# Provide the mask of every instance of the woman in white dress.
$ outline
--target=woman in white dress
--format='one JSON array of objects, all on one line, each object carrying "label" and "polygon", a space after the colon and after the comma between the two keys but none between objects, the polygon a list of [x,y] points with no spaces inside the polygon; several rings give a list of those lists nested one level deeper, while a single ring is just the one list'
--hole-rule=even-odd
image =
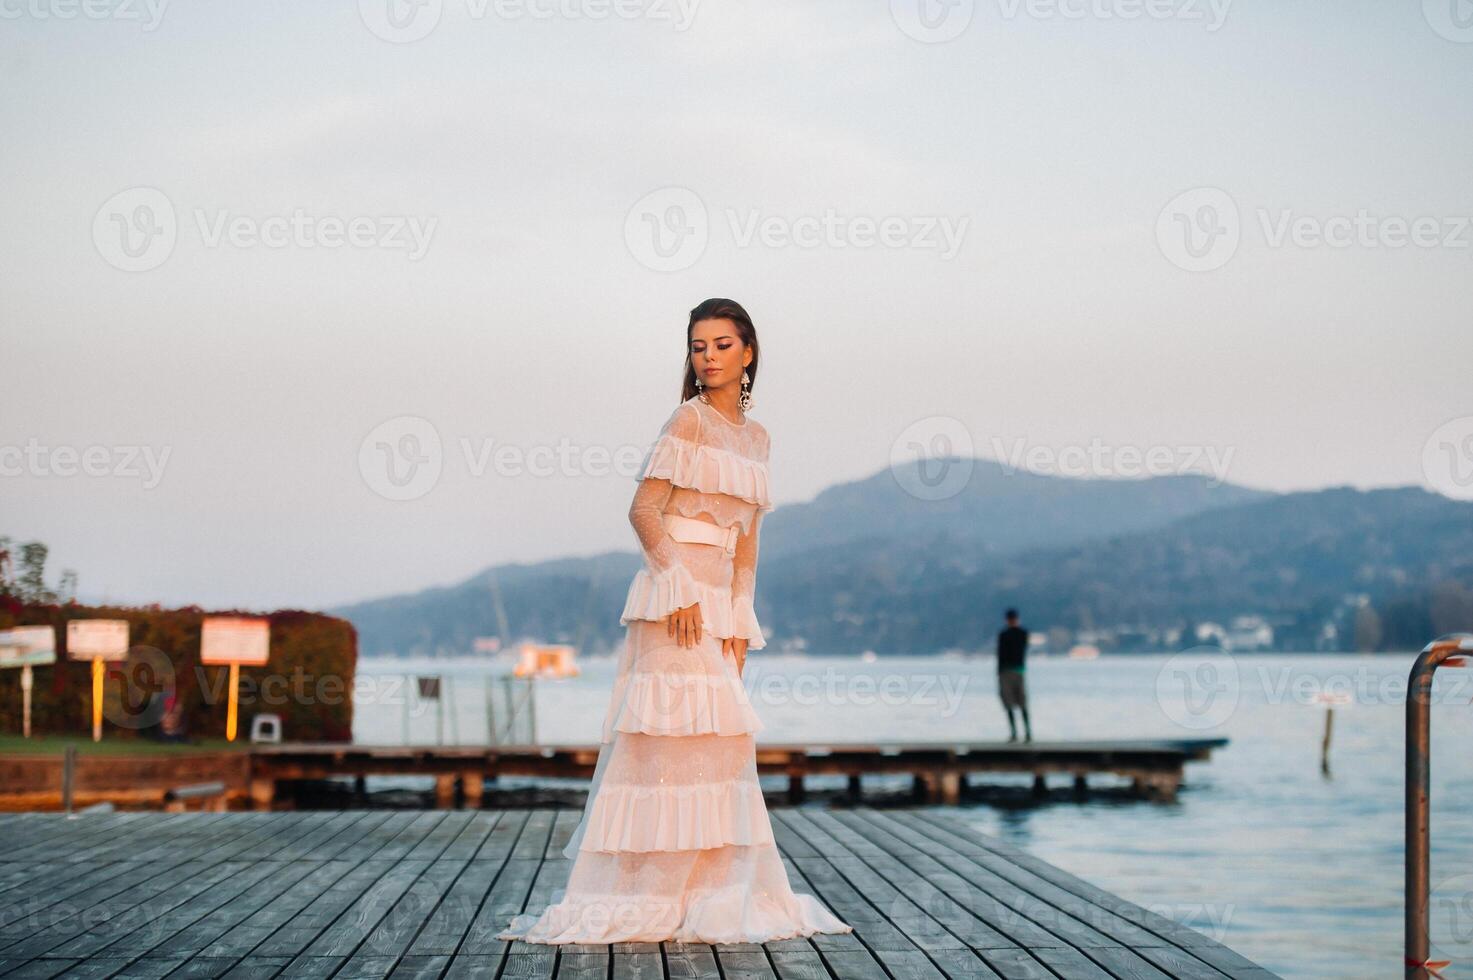
[{"label": "woman in white dress", "polygon": [[753,322],[739,303],[711,298],[690,312],[682,402],[668,418],[644,460],[629,515],[646,563],[631,583],[620,623],[628,627],[590,791],[581,820],[563,853],[573,861],[567,885],[547,907],[515,916],[498,938],[550,944],[676,941],[714,943],[755,942],[853,930],[811,895],[794,893],[778,852],[757,776],[754,735],[763,728],[740,679],[747,652],[766,645],[752,605],[762,516],[772,509],[768,486],[769,439],[764,427],[746,415],[760,355]]}]

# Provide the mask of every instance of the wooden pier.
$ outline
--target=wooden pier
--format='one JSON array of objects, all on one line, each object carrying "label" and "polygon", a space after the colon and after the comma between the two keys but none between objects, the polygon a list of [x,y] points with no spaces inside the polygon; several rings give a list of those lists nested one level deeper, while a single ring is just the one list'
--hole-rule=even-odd
[{"label": "wooden pier", "polygon": [[[1185,762],[1209,759],[1212,750],[1228,744],[1225,738],[1013,743],[995,742],[800,743],[756,745],[759,774],[788,777],[788,803],[802,803],[807,776],[846,776],[851,800],[860,801],[863,775],[912,775],[916,802],[957,804],[968,775],[993,773],[1030,774],[1039,790],[1050,775],[1070,779],[1076,791],[1085,792],[1090,775],[1125,777],[1140,795],[1157,800],[1173,800],[1182,781]],[[279,781],[377,775],[435,775],[437,801],[447,807],[455,799],[457,782],[467,806],[479,806],[486,781],[505,775],[550,778],[590,778],[598,756],[598,745],[458,746],[379,746],[300,743],[252,747],[251,796],[256,808],[270,809]]]},{"label": "wooden pier", "polygon": [[571,863],[560,854],[580,816],[575,810],[217,813],[0,814],[0,975],[23,978],[415,978],[830,978],[933,978],[1266,980],[1274,975],[1193,928],[1198,909],[1168,918],[1109,894],[998,840],[979,834],[944,809],[860,809],[774,808],[769,812],[793,888],[815,894],[856,931],[756,944],[631,943],[608,946],[551,946],[494,939],[512,914],[539,907],[565,882]]}]

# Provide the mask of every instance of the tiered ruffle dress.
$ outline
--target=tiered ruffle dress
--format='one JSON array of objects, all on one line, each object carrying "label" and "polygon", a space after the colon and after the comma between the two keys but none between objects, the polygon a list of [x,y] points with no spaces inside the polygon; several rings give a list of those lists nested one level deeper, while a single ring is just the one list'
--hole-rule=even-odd
[{"label": "tiered ruffle dress", "polygon": [[[498,938],[550,944],[675,941],[714,943],[757,942],[853,930],[811,895],[792,892],[758,782],[754,736],[763,727],[746,694],[734,657],[722,653],[722,638],[744,637],[751,652],[766,646],[752,603],[762,514],[772,509],[768,488],[769,439],[764,428],[750,418],[738,425],[694,395],[672,413],[644,460],[629,515],[646,562],[630,585],[620,623],[628,626],[587,804],[563,855],[573,860],[567,884],[545,908],[515,916]],[[733,552],[720,545],[677,542],[666,531],[660,516],[668,512],[739,529]],[[703,621],[702,642],[687,648],[668,635],[666,616],[699,602]]]}]

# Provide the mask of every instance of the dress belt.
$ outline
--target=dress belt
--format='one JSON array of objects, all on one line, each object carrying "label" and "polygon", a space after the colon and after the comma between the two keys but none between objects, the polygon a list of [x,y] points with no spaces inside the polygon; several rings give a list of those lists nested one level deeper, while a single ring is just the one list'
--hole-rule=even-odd
[{"label": "dress belt", "polygon": [[734,553],[740,525],[735,524],[725,529],[713,523],[670,513],[663,513],[662,520],[672,539],[679,542],[709,544],[722,547],[727,553]]}]

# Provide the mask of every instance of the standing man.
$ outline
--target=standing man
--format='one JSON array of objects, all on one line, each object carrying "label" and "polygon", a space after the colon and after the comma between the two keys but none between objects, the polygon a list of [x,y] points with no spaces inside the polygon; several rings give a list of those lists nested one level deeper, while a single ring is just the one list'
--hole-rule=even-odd
[{"label": "standing man", "polygon": [[1025,667],[1024,663],[1028,642],[1028,631],[1019,625],[1019,615],[1016,609],[1010,608],[1005,611],[1006,628],[999,632],[997,639],[997,665],[1000,696],[1007,716],[1010,730],[1009,742],[1017,742],[1017,731],[1012,709],[1017,708],[1021,713],[1026,741],[1031,742],[1031,731],[1024,678]]}]

